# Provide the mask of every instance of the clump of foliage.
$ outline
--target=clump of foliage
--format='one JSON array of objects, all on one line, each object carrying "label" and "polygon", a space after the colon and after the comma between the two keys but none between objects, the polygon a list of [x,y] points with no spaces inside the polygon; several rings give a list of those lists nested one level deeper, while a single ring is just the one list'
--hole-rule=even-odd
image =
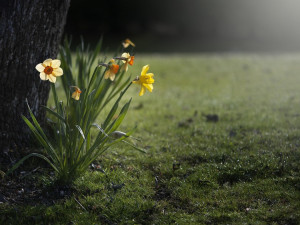
[{"label": "clump of foliage", "polygon": [[[18,167],[23,161],[32,156],[37,156],[47,161],[55,171],[58,182],[62,184],[70,184],[87,170],[90,164],[114,144],[121,142],[129,143],[124,140],[131,135],[132,131],[128,132],[123,132],[117,130],[124,119],[131,103],[131,99],[126,102],[119,111],[120,101],[133,82],[142,86],[140,96],[144,94],[146,89],[152,92],[154,80],[152,73],[146,73],[149,69],[148,65],[144,66],[140,76],[133,79],[126,74],[129,65],[132,66],[134,62],[134,56],[131,56],[129,52],[125,52],[119,57],[115,57],[107,63],[99,61],[92,72],[93,65],[95,64],[101,49],[102,41],[100,40],[95,49],[91,52],[85,48],[83,43],[78,47],[75,55],[71,53],[68,41],[65,41],[65,46],[61,48],[60,55],[61,60],[57,59],[47,59],[42,63],[38,64],[36,68],[40,73],[40,78],[45,81],[50,81],[52,93],[55,105],[54,110],[44,105],[43,107],[51,117],[51,122],[52,134],[46,134],[35,117],[27,103],[32,122],[24,116],[22,117],[44,150],[45,154],[33,153],[25,157],[14,166],[12,170]],[[58,97],[55,85],[56,79],[62,75],[62,82],[66,101],[65,105]],[[104,119],[101,124],[97,124],[95,120],[100,113]],[[123,46],[127,48],[134,45],[131,41],[125,40]],[[102,112],[108,105],[112,105],[107,115],[104,116]],[[93,129],[97,130],[95,139],[92,137]],[[143,151],[143,150],[131,144],[137,150]]]}]

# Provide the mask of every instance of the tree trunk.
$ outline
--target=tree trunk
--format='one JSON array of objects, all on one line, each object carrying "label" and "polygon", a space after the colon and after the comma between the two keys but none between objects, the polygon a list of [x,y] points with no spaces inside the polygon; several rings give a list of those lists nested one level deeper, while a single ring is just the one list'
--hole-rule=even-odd
[{"label": "tree trunk", "polygon": [[66,19],[67,12],[70,4],[70,0],[1,0],[0,4],[0,103],[1,107],[0,114],[0,157],[7,154],[8,150],[21,151],[30,144],[30,132],[26,125],[21,118],[22,114],[28,116],[28,110],[25,103],[27,97],[30,106],[38,121],[42,123],[45,119],[45,111],[40,108],[41,105],[46,105],[50,88],[49,82],[40,80],[39,73],[35,68],[37,64],[42,62],[48,58],[56,58]]}]

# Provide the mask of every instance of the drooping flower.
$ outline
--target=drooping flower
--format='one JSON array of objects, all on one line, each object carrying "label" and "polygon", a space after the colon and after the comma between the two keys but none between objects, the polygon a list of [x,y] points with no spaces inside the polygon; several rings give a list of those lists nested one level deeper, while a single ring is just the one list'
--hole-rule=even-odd
[{"label": "drooping flower", "polygon": [[63,71],[60,67],[61,63],[61,61],[57,59],[54,60],[50,59],[46,59],[44,62],[37,65],[35,66],[36,70],[40,72],[40,79],[43,80],[48,80],[53,83],[57,82],[56,81],[56,77],[58,76],[62,76],[63,75]]},{"label": "drooping flower", "polygon": [[128,68],[128,64],[132,66],[134,62],[134,56],[130,56],[130,54],[128,53],[123,53],[121,56],[121,58],[123,58],[122,62],[124,63],[122,66],[122,70],[126,72],[127,72]]},{"label": "drooping flower", "polygon": [[147,88],[149,92],[152,92],[153,88],[154,79],[153,78],[154,74],[152,73],[147,73],[147,72],[149,69],[149,65],[145,65],[142,69],[141,74],[141,76],[136,78],[132,83],[141,85],[141,90],[139,94],[139,96],[143,96],[146,90]]},{"label": "drooping flower", "polygon": [[106,79],[110,78],[110,79],[112,82],[115,78],[116,73],[119,71],[119,65],[115,63],[115,60],[113,59],[110,60],[111,64],[109,65],[107,65],[107,69],[105,73],[104,74],[104,78]]},{"label": "drooping flower", "polygon": [[76,86],[70,86],[76,90],[72,93],[72,98],[76,100],[79,100],[80,99],[80,95],[82,91]]},{"label": "drooping flower", "polygon": [[135,47],[135,44],[133,42],[132,43],[130,39],[127,39],[123,41],[122,44],[124,48],[130,47],[128,46],[130,45],[134,47]]}]

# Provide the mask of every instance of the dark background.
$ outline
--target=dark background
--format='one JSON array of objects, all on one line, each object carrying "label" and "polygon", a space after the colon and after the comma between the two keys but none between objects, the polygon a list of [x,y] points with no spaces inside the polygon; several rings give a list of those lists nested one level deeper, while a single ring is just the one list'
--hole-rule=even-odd
[{"label": "dark background", "polygon": [[300,0],[294,0],[150,0],[116,0],[112,1],[104,0],[95,1],[89,0],[72,0],[65,30],[65,35],[72,35],[74,42],[78,42],[80,35],[90,43],[95,43],[103,33],[104,39],[104,44],[113,48],[127,37],[136,43],[139,52],[199,52],[222,51],[239,52],[243,51],[258,52],[296,52],[300,50]]}]

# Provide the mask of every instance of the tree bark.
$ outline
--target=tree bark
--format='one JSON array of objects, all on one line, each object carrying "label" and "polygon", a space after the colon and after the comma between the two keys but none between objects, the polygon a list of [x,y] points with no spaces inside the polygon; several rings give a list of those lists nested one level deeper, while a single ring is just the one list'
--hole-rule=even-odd
[{"label": "tree bark", "polygon": [[35,70],[35,66],[48,58],[56,58],[66,19],[67,12],[70,4],[70,0],[1,0],[0,5],[0,103],[1,108],[0,113],[0,156],[8,152],[8,150],[20,151],[30,145],[30,132],[26,125],[21,118],[21,114],[28,116],[28,110],[25,101],[26,97],[34,114],[40,123],[45,120],[45,111],[40,108],[41,105],[46,105],[50,88],[49,82],[40,80],[39,76],[39,72]]}]

